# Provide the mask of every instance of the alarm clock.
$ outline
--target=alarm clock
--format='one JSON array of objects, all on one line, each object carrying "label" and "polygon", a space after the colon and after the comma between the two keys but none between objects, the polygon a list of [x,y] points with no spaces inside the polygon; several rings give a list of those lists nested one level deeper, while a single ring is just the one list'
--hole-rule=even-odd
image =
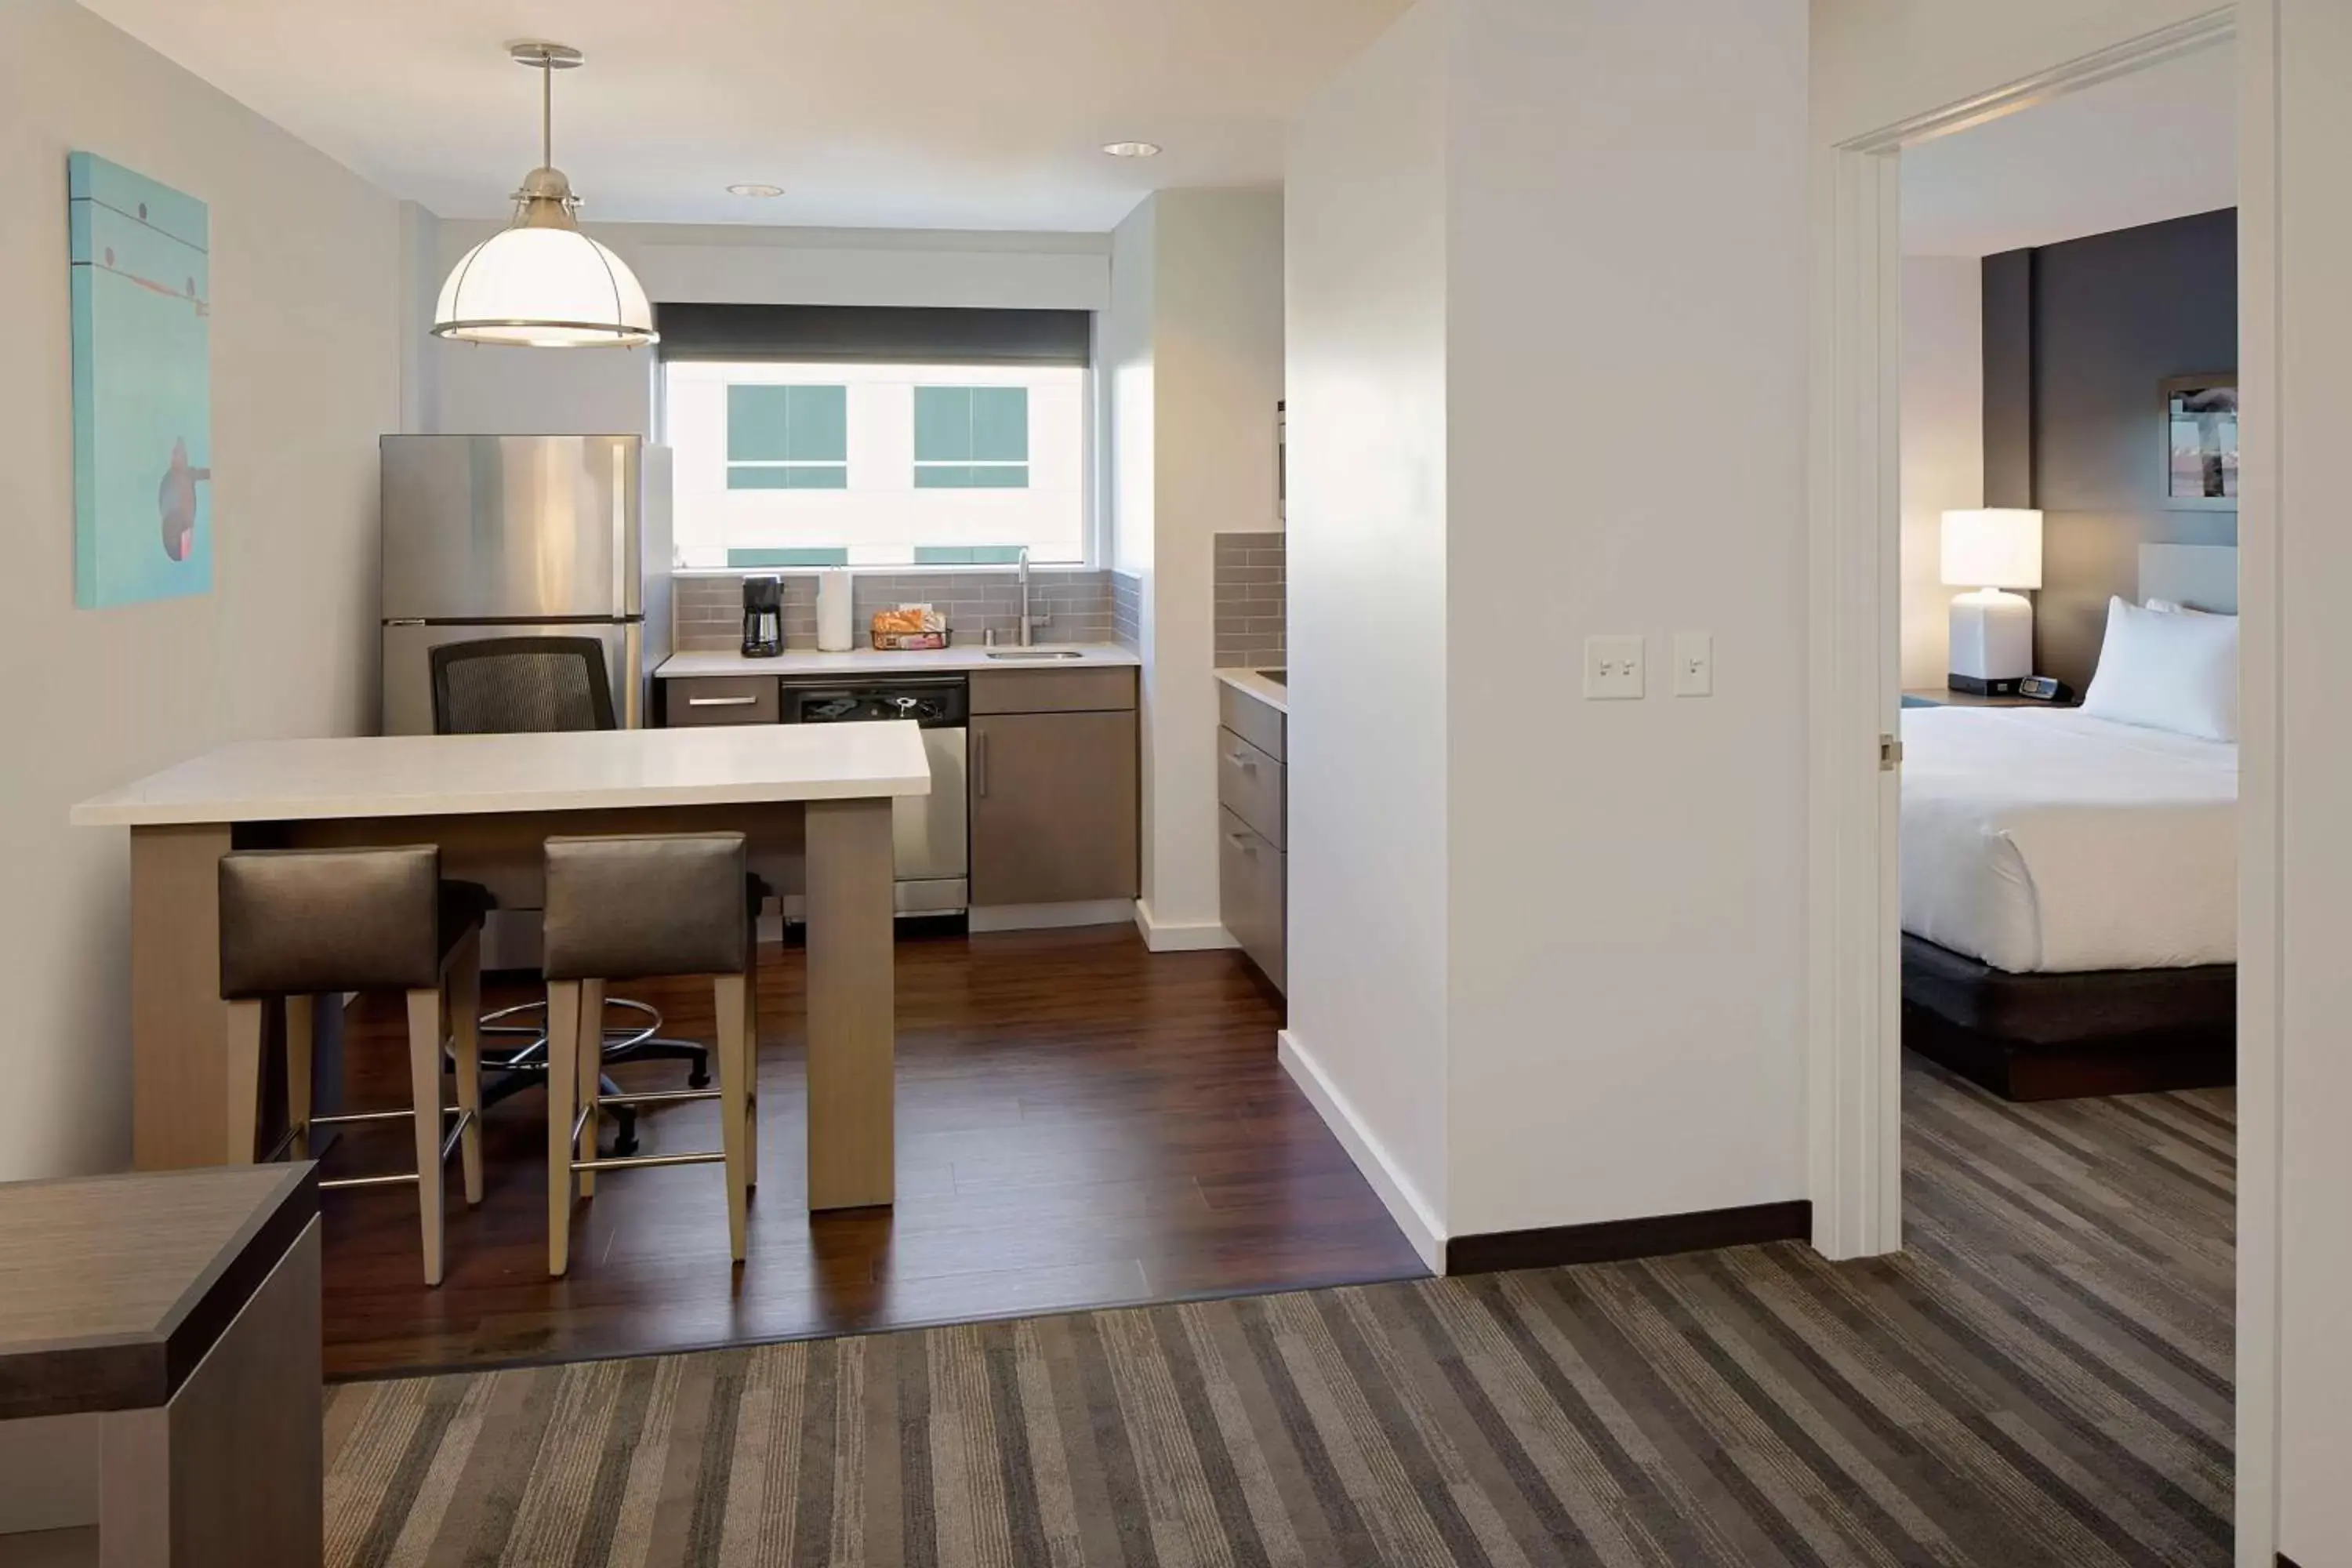
[{"label": "alarm clock", "polygon": [[2055,702],[2066,700],[2071,695],[2069,688],[2063,682],[2053,677],[2042,675],[2031,675],[2020,679],[2017,689],[2019,696],[2042,701]]}]

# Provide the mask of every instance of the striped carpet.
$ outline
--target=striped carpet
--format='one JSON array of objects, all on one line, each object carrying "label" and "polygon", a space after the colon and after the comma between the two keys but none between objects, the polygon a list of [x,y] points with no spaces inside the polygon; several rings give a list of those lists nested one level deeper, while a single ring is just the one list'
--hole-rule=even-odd
[{"label": "striped carpet", "polygon": [[1918,1067],[1907,1078],[1910,1249],[1900,1258],[1834,1266],[1791,1244],[1628,1264],[1425,1281],[1037,1319],[663,1358],[341,1386],[330,1393],[330,1564],[727,1565],[1179,1565],[1963,1564],[2226,1563],[2230,1559],[2232,1099],[2224,1091],[2011,1107]]}]

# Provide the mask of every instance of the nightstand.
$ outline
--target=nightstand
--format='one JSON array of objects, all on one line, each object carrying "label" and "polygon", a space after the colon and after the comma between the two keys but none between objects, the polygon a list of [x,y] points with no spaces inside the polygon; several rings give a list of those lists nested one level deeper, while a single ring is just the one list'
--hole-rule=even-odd
[{"label": "nightstand", "polygon": [[1906,689],[1902,694],[1903,707],[2006,708],[2069,708],[2076,706],[2078,700],[2047,700],[2015,695],[1987,696],[1941,688]]}]

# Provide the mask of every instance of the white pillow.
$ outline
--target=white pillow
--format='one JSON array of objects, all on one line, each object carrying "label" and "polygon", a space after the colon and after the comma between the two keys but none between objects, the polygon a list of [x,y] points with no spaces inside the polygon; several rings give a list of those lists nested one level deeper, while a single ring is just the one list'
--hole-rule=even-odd
[{"label": "white pillow", "polygon": [[2228,613],[2209,611],[2189,606],[2179,602],[2167,599],[2151,597],[2145,601],[2145,608],[2158,613],[2196,616],[2223,615]]},{"label": "white pillow", "polygon": [[2081,708],[2085,715],[2218,741],[2235,742],[2238,735],[2239,621],[2235,616],[2161,612],[2135,605],[2119,597],[2111,597],[2106,631],[2097,668]]}]

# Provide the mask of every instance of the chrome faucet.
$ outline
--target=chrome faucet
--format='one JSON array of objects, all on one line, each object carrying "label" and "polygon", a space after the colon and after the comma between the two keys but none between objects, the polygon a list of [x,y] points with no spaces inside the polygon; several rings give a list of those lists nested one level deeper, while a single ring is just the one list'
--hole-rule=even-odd
[{"label": "chrome faucet", "polygon": [[1030,548],[1024,544],[1019,548],[1017,573],[1020,590],[1020,607],[1016,646],[1026,647],[1033,646],[1034,632],[1030,604]]}]

